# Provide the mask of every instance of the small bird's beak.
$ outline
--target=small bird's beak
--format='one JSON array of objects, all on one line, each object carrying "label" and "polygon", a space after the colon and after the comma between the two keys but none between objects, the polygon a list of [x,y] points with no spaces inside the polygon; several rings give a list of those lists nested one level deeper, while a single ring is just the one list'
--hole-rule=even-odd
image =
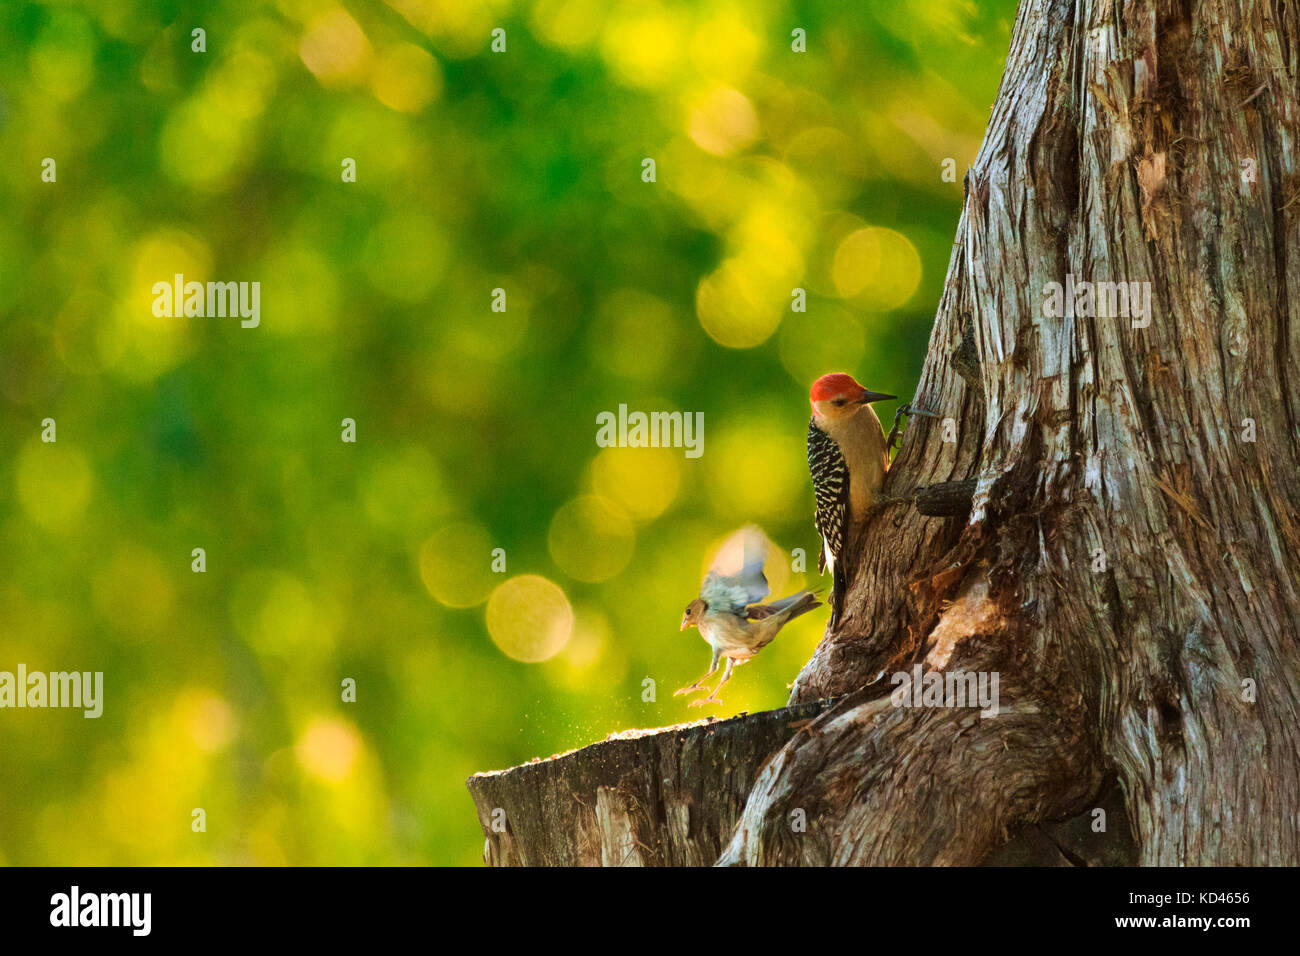
[{"label": "small bird's beak", "polygon": [[682,631],[686,630],[689,625],[687,616],[683,618],[680,629]]},{"label": "small bird's beak", "polygon": [[897,396],[882,393],[878,393],[865,389],[857,401],[860,404],[868,404],[879,401],[890,400],[897,398]]}]

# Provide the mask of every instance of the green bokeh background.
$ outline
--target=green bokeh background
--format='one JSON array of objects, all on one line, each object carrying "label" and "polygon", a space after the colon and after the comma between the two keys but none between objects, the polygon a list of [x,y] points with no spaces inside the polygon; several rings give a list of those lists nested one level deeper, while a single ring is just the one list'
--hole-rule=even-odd
[{"label": "green bokeh background", "polygon": [[[595,741],[614,731],[700,718],[671,692],[704,672],[707,645],[677,627],[713,547],[742,523],[758,522],[783,553],[817,550],[803,451],[807,386],[820,371],[848,370],[873,388],[910,396],[920,368],[962,198],[961,176],[977,150],[1005,59],[1014,1],[895,0],[860,3],[402,0],[158,3],[0,4],[0,669],[104,671],[105,713],[96,721],[69,710],[0,710],[0,862],[11,864],[477,864],[483,844],[464,778]],[[801,618],[727,686],[719,716],[780,706],[826,624],[820,611]],[[261,320],[154,317],[150,287],[179,271],[188,279],[261,282]],[[705,413],[704,450],[597,448],[596,415],[619,407]],[[823,582],[772,557],[775,596]],[[523,662],[527,635],[550,635],[546,661]],[[552,606],[528,600],[529,574],[551,581]],[[790,311],[793,287],[808,290],[807,313]],[[356,444],[341,442],[342,419],[356,420]],[[193,548],[206,549],[207,572],[191,572]],[[57,442],[39,440],[43,419],[56,420]],[[341,182],[343,158],[356,160],[357,182]],[[206,53],[191,52],[193,28],[206,30]],[[356,679],[356,703],[340,700],[343,679]],[[791,51],[793,29],[806,30],[807,53]],[[490,51],[493,29],[506,30],[506,52]],[[193,808],[206,811],[206,833],[191,831]],[[57,182],[41,181],[44,158],[56,160]],[[505,289],[506,312],[491,311],[492,289]],[[645,157],[656,159],[657,182],[642,182]]]}]

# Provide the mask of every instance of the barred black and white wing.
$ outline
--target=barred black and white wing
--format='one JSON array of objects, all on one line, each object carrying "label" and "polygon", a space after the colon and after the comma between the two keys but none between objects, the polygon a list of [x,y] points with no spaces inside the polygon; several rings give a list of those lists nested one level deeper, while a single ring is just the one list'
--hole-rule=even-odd
[{"label": "barred black and white wing", "polygon": [[819,572],[824,571],[827,551],[835,559],[842,551],[848,517],[849,495],[849,475],[846,462],[837,442],[814,423],[810,422],[807,441],[808,461],[816,499],[815,526],[823,541],[823,552],[819,557]]},{"label": "barred black and white wing", "polygon": [[809,468],[813,483],[816,503],[815,525],[824,545],[819,556],[818,569],[821,573],[830,564],[833,576],[831,627],[836,626],[847,581],[839,558],[843,551],[849,520],[849,474],[846,462],[837,442],[816,425],[815,419],[809,425],[807,444]]}]

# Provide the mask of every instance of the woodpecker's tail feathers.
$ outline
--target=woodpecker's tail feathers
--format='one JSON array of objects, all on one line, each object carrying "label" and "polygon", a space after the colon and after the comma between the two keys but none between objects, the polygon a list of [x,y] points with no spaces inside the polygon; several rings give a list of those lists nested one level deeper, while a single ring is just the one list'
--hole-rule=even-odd
[{"label": "woodpecker's tail feathers", "polygon": [[831,631],[837,630],[844,603],[845,596],[847,592],[847,582],[842,562],[836,562],[833,571],[833,585],[830,602],[831,610],[831,616],[829,624]]}]

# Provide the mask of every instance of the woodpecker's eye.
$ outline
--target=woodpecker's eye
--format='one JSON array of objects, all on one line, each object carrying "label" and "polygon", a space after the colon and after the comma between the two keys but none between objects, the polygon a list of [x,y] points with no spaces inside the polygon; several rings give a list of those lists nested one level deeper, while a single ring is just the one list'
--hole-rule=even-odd
[{"label": "woodpecker's eye", "polygon": [[846,404],[846,398],[840,397],[833,400],[833,404],[837,406],[842,406]]}]

